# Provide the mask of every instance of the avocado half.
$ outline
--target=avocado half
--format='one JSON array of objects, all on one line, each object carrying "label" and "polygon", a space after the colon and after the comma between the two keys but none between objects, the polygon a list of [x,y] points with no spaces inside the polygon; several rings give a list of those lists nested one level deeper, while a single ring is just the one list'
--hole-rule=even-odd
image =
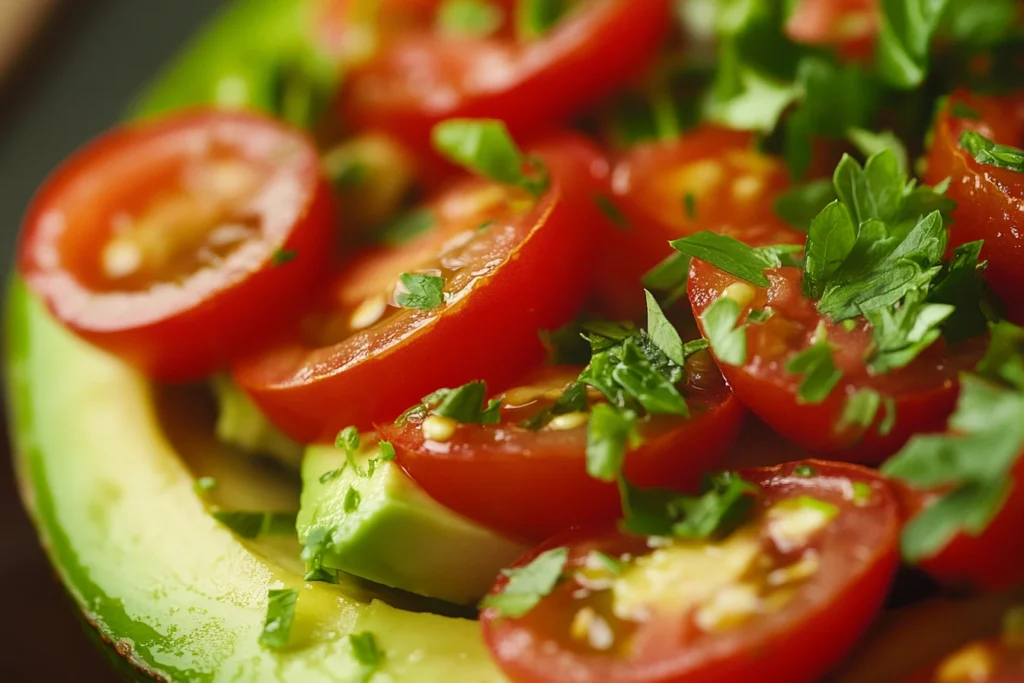
[{"label": "avocado half", "polygon": [[[208,515],[209,504],[238,509],[296,509],[298,484],[275,470],[261,467],[216,441],[201,393],[157,388],[125,364],[83,343],[57,323],[17,279],[9,288],[7,314],[7,391],[21,493],[52,563],[84,616],[102,638],[140,673],[168,681],[364,681],[348,644],[347,634],[373,631],[386,661],[373,681],[432,683],[505,681],[488,657],[476,621],[393,607],[366,585],[354,582],[337,585],[305,583],[296,540],[279,538],[249,542],[240,540]],[[267,589],[275,587],[299,588],[300,593],[290,645],[283,651],[267,650],[258,645],[267,607]],[[211,493],[198,493],[194,484],[198,476],[214,476],[219,484]]]}]

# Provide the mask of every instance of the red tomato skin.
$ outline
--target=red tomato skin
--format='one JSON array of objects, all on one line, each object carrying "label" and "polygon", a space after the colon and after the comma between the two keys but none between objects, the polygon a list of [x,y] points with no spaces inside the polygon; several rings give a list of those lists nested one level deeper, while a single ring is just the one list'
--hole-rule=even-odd
[{"label": "red tomato skin", "polygon": [[[988,261],[986,279],[1005,303],[1008,319],[1016,324],[1024,323],[1024,300],[1018,295],[1024,285],[1024,237],[1018,227],[1024,223],[1024,174],[980,164],[967,151],[960,148],[959,139],[963,131],[973,130],[998,143],[1019,147],[1024,141],[1024,95],[998,96],[977,96],[958,91],[950,97],[946,107],[940,112],[934,131],[934,139],[928,154],[925,181],[930,184],[937,184],[947,179],[952,181],[946,194],[959,204],[953,215],[955,222],[950,231],[950,250],[969,241],[984,240],[981,258]],[[963,104],[980,114],[979,120],[953,117],[953,104]]]},{"label": "red tomato skin", "polygon": [[[744,478],[763,487],[803,488],[808,480],[792,475],[794,468],[802,464],[815,468],[818,477],[848,478],[870,484],[874,495],[885,497],[881,505],[884,525],[879,542],[866,549],[865,568],[832,599],[817,606],[809,616],[781,633],[766,634],[755,642],[740,644],[741,637],[727,638],[712,652],[705,653],[683,646],[684,628],[675,622],[658,623],[657,643],[678,657],[676,661],[626,662],[596,657],[587,660],[559,648],[553,639],[539,637],[520,624],[531,615],[518,619],[503,618],[491,607],[481,612],[481,624],[490,652],[513,683],[750,683],[816,683],[848,654],[880,611],[898,565],[899,504],[888,482],[875,471],[850,464],[810,460],[740,472]],[[553,537],[515,563],[515,567],[523,566],[548,549],[564,546],[570,547],[570,564],[577,555],[573,548],[583,546],[580,555],[601,547],[600,538],[618,534],[606,529],[573,530]],[[499,577],[491,594],[501,591],[509,579],[503,575]]]},{"label": "red tomato skin", "polygon": [[[127,361],[157,380],[185,381],[203,378],[253,347],[278,326],[294,317],[297,302],[326,277],[337,230],[334,196],[319,169],[319,159],[315,146],[302,134],[274,120],[253,113],[195,110],[154,122],[126,126],[107,133],[72,156],[51,175],[31,203],[24,220],[18,252],[19,273],[56,316],[79,336]],[[77,266],[108,238],[112,210],[158,189],[162,181],[145,175],[155,165],[174,165],[182,156],[181,147],[205,131],[219,141],[231,140],[236,149],[242,136],[254,145],[276,142],[291,146],[299,199],[270,225],[264,225],[265,242],[259,252],[216,271],[206,270],[177,285],[165,284],[163,294],[99,292],[80,280]],[[47,225],[48,217],[60,212],[69,215],[84,211],[93,212],[66,232]],[[277,249],[295,252],[295,260],[276,267],[271,262]],[[93,178],[104,178],[103,187],[95,185]]]},{"label": "red tomato skin", "polygon": [[[702,230],[732,234],[740,239],[769,239],[776,228],[789,232],[775,216],[772,206],[775,196],[788,185],[788,172],[781,161],[754,151],[754,134],[706,125],[687,132],[678,140],[640,144],[629,149],[614,160],[610,181],[613,200],[628,222],[628,228],[606,223],[603,238],[606,246],[599,254],[594,298],[598,314],[617,319],[636,319],[644,313],[646,305],[641,283],[643,276],[652,268],[675,252],[668,242]],[[758,197],[739,202],[734,197],[734,181],[744,177],[756,180],[761,186]],[[696,171],[687,175],[687,169],[699,169],[709,165],[723,170],[715,181],[708,181],[709,173]],[[692,217],[687,215],[684,198],[688,191],[694,195],[696,214]]]},{"label": "red tomato skin", "polygon": [[599,154],[581,138],[563,137],[546,143],[537,151],[547,162],[553,182],[540,203],[539,222],[490,277],[478,282],[471,294],[448,306],[424,327],[390,343],[387,349],[359,348],[352,356],[332,359],[330,369],[311,371],[309,349],[290,341],[264,354],[241,360],[233,369],[234,378],[278,427],[298,441],[331,441],[340,429],[353,424],[362,431],[391,420],[437,388],[458,386],[474,380],[485,380],[495,390],[505,387],[543,360],[545,352],[537,330],[555,329],[572,319],[581,308],[588,284],[591,242],[587,231],[597,213],[590,196],[592,191],[590,167],[603,163]]},{"label": "red tomato skin", "polygon": [[[747,408],[785,438],[814,453],[849,462],[877,464],[900,449],[913,434],[943,431],[948,417],[954,409],[959,392],[956,370],[968,370],[981,357],[980,343],[967,342],[952,357],[944,353],[945,346],[940,340],[898,376],[933,372],[937,380],[914,390],[895,391],[895,422],[889,434],[881,435],[878,430],[884,416],[881,409],[873,425],[862,433],[857,430],[842,432],[838,429],[845,407],[846,397],[862,386],[874,387],[878,383],[869,377],[862,377],[852,384],[846,375],[823,402],[816,404],[800,404],[797,394],[798,377],[781,372],[768,373],[754,369],[781,364],[781,360],[765,360],[757,356],[757,335],[766,334],[756,325],[748,326],[748,363],[739,367],[720,362],[719,366],[732,389]],[[705,262],[694,260],[688,285],[694,315],[698,320],[727,284],[736,280]],[[779,282],[788,282],[799,305],[816,324],[818,317],[811,301],[800,299],[798,283],[791,277],[777,279],[773,289],[780,291]],[[853,350],[845,354],[852,357],[837,363],[841,369],[846,365],[855,366],[863,376],[863,364]],[[829,339],[843,338],[844,333],[836,324],[829,324]],[[891,374],[877,381],[892,382]]]},{"label": "red tomato skin", "polygon": [[666,0],[596,0],[575,15],[564,20],[547,35],[526,46],[503,40],[444,39],[428,32],[410,32],[386,46],[368,65],[353,72],[338,102],[342,121],[356,130],[372,127],[387,129],[418,150],[428,148],[431,128],[444,119],[458,117],[503,119],[518,139],[555,127],[557,123],[615,91],[618,86],[639,73],[653,59],[671,23],[670,3]]},{"label": "red tomato skin", "polygon": [[[984,531],[975,537],[961,531],[954,536],[949,543],[935,554],[918,562],[918,566],[942,584],[955,587],[965,587],[990,592],[1000,591],[1018,584],[1024,579],[1024,538],[1020,532],[1020,524],[1024,516],[1024,494],[1020,489],[1020,482],[1024,474],[1024,457],[1015,466],[1011,474],[1014,484],[1004,505]],[[908,485],[903,485],[901,492],[906,503],[908,518],[912,517],[938,499],[938,494],[930,491],[919,491]]]},{"label": "red tomato skin", "polygon": [[[621,511],[618,486],[591,478],[586,471],[586,426],[559,433],[533,433],[514,428],[499,431],[492,427],[462,425],[451,443],[427,445],[418,424],[404,427],[389,424],[377,426],[379,433],[395,447],[398,462],[432,497],[453,510],[509,537],[537,542],[574,526],[614,521]],[[677,426],[667,428],[626,457],[625,472],[630,481],[645,487],[664,486],[684,491],[697,491],[703,474],[716,467],[734,443],[745,412],[732,395],[724,391],[705,409]]]}]

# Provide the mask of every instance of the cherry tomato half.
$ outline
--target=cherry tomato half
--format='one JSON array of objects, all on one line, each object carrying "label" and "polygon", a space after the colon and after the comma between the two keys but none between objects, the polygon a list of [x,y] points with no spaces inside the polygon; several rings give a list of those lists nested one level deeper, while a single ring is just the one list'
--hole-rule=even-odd
[{"label": "cherry tomato half", "polygon": [[977,641],[967,644],[944,658],[930,669],[908,679],[906,683],[1020,683],[1024,678],[1024,640],[1019,633],[1006,635],[999,639]]},{"label": "cherry tomato half", "polygon": [[[695,317],[699,319],[706,309],[729,289],[730,295],[741,303],[740,324],[752,310],[763,309],[772,314],[765,322],[747,324],[747,358],[742,367],[720,363],[722,371],[739,400],[781,435],[813,452],[856,462],[878,463],[896,451],[915,433],[942,431],[955,406],[959,386],[958,373],[971,369],[982,354],[984,344],[976,339],[949,349],[940,339],[904,368],[877,375],[870,374],[865,361],[872,343],[871,328],[862,318],[851,328],[829,321],[818,313],[814,302],[802,295],[800,269],[784,266],[765,273],[772,284],[766,288],[758,288],[697,259],[692,263],[688,288]],[[844,375],[825,400],[817,404],[801,402],[798,391],[801,377],[785,370],[789,360],[815,343],[818,325],[824,324],[835,365]],[[843,426],[842,418],[848,399],[860,389],[872,389],[892,401],[894,423],[886,435],[879,433],[888,411],[880,408],[870,427]]]},{"label": "cherry tomato half", "polygon": [[786,33],[795,42],[811,45],[833,47],[848,59],[864,59],[871,56],[879,28],[878,0],[798,0],[786,24]]},{"label": "cherry tomato half", "polygon": [[317,151],[302,134],[256,114],[196,111],[149,123],[120,128],[91,143],[60,167],[35,197],[24,222],[18,268],[31,289],[44,299],[57,318],[89,341],[128,360],[158,379],[181,380],[200,378],[223,365],[293,315],[297,304],[327,272],[337,222],[331,194],[320,172]]},{"label": "cherry tomato half", "polygon": [[489,38],[459,38],[435,33],[432,25],[404,33],[385,45],[366,66],[356,69],[348,79],[339,103],[342,120],[356,129],[382,128],[399,136],[416,148],[426,147],[433,124],[451,117],[501,117],[518,137],[549,127],[610,93],[628,79],[640,73],[656,53],[671,22],[670,3],[666,0],[594,0],[575,4],[562,19],[543,36],[523,43],[503,33]]},{"label": "cherry tomato half", "polygon": [[[436,500],[470,518],[510,536],[538,542],[571,526],[613,521],[621,509],[617,487],[589,477],[586,470],[587,412],[578,412],[560,416],[538,432],[519,425],[553,402],[565,386],[575,380],[582,368],[560,367],[546,369],[521,381],[521,385],[505,392],[506,404],[499,425],[459,425],[446,439],[430,439],[421,420],[410,420],[404,425],[383,425],[378,428],[383,438],[394,444],[399,464]],[[698,488],[702,474],[715,467],[736,438],[744,412],[726,388],[710,357],[701,353],[690,358],[685,393],[692,417],[651,416],[639,428],[645,444],[627,454],[625,472],[630,481],[645,486],[666,486],[691,492]]]},{"label": "cherry tomato half", "polygon": [[[509,619],[490,607],[482,612],[483,633],[494,657],[515,683],[776,683],[816,682],[848,652],[878,612],[897,566],[899,506],[888,484],[872,471],[849,465],[807,461],[742,473],[743,478],[760,487],[752,518],[723,539],[705,540],[629,537],[616,532],[592,533],[573,532],[553,539],[516,565],[524,566],[543,550],[568,546],[568,561],[560,584],[525,616]],[[500,593],[508,579],[502,576],[494,590]]]},{"label": "cherry tomato half", "polygon": [[788,172],[782,161],[755,151],[753,134],[710,126],[704,126],[685,133],[679,140],[646,144],[631,148],[614,164],[611,179],[614,201],[625,217],[629,229],[609,227],[605,240],[607,247],[601,251],[595,297],[601,313],[614,318],[635,319],[645,306],[641,278],[649,269],[674,252],[668,242],[701,230],[713,230],[758,243],[777,243],[779,231],[791,239],[797,239],[775,214],[772,203],[789,182]]},{"label": "cherry tomato half", "polygon": [[[541,362],[545,353],[537,330],[558,328],[577,315],[590,280],[588,229],[600,218],[593,203],[590,168],[602,160],[586,142],[568,136],[536,150],[550,170],[551,186],[535,201],[525,191],[477,179],[467,181],[440,195],[426,209],[429,228],[403,242],[371,249],[344,266],[327,310],[307,317],[301,329],[266,352],[239,362],[234,369],[234,378],[279,427],[303,442],[331,439],[338,430],[352,424],[363,430],[387,421],[438,388],[458,386],[480,378],[499,390]],[[444,279],[443,304],[429,310],[398,306],[399,280],[402,273],[439,276]]]},{"label": "cherry tomato half", "polygon": [[979,163],[958,144],[963,131],[976,131],[997,143],[1019,147],[1024,141],[1024,95],[1001,97],[977,96],[959,92],[951,96],[939,115],[934,132],[934,139],[928,155],[926,182],[934,185],[950,178],[947,194],[959,204],[953,215],[955,222],[950,231],[950,249],[968,242],[984,240],[981,258],[988,261],[987,280],[1006,305],[1008,319],[1016,323],[1024,323],[1024,300],[1018,295],[1024,285],[1024,237],[1019,228],[1024,220],[1024,174]]},{"label": "cherry tomato half", "polygon": [[[986,528],[975,537],[961,530],[941,549],[932,556],[919,561],[918,566],[939,581],[947,585],[995,591],[1008,588],[1024,580],[1024,538],[1020,533],[1020,522],[1024,517],[1024,494],[1018,484],[1024,480],[1024,458],[1020,458],[1011,475],[1015,483],[1002,507]],[[902,491],[908,512],[911,517],[937,501],[940,492],[928,491],[916,491],[906,486]]]}]

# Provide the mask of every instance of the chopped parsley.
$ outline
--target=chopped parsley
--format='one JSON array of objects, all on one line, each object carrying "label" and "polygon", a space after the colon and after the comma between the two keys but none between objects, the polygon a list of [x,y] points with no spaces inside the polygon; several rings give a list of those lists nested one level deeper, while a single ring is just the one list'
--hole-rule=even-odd
[{"label": "chopped parsley", "polygon": [[193,487],[197,493],[207,493],[216,489],[218,485],[218,481],[214,478],[209,476],[204,476],[195,480]]},{"label": "chopped parsley", "polygon": [[672,361],[681,366],[685,364],[685,346],[678,331],[667,318],[654,297],[649,291],[645,290],[648,321],[648,334],[653,344]]},{"label": "chopped parsley", "polygon": [[705,261],[719,269],[760,287],[768,287],[770,282],[763,272],[783,265],[782,255],[789,254],[799,251],[801,247],[789,245],[768,247],[752,247],[732,237],[709,231],[701,231],[671,242],[673,248],[685,255]]},{"label": "chopped parsley", "polygon": [[939,551],[959,532],[972,536],[982,533],[1001,508],[1014,482],[1012,472],[1024,447],[1024,378],[1020,373],[1023,330],[1008,323],[993,325],[990,346],[975,374],[963,376],[957,407],[949,422],[950,434],[916,434],[902,450],[885,463],[882,470],[889,476],[902,479],[917,487],[944,491],[939,500],[923,510],[904,527],[901,544],[904,557],[911,563],[930,557]]},{"label": "chopped parsley", "polygon": [[394,447],[389,441],[380,441],[378,444],[380,451],[379,459],[383,462],[389,462],[395,460],[396,454]]},{"label": "chopped parsley", "polygon": [[798,402],[806,404],[818,404],[825,400],[842,377],[842,373],[835,365],[832,355],[832,346],[827,342],[825,324],[819,324],[815,337],[815,343],[808,348],[790,358],[786,366],[787,373],[803,375],[798,387],[797,398]]},{"label": "chopped parsley", "polygon": [[213,518],[242,538],[252,539],[265,535],[283,535],[294,534],[296,530],[296,520],[297,514],[293,512],[277,512],[229,511],[217,510],[211,513]]},{"label": "chopped parsley", "polygon": [[684,212],[687,219],[692,221],[697,219],[697,197],[692,193],[687,193],[684,195],[683,202]]},{"label": "chopped parsley", "polygon": [[948,0],[880,0],[881,25],[876,48],[876,59],[879,75],[889,86],[908,90],[921,86],[927,75],[931,43],[938,30],[947,6],[953,4]]},{"label": "chopped parsley", "polygon": [[431,413],[452,419],[462,424],[495,424],[499,422],[503,398],[498,398],[487,401],[487,384],[482,381],[474,381],[457,388],[442,388],[423,398],[420,403],[415,405],[406,411],[396,420],[396,424],[402,425],[410,418],[422,419]]},{"label": "chopped parsley", "polygon": [[504,19],[502,8],[489,0],[444,0],[437,11],[437,24],[443,34],[456,37],[463,37],[482,38],[490,36],[500,29]]},{"label": "chopped parsley", "polygon": [[349,634],[348,639],[352,655],[359,665],[359,672],[355,683],[368,683],[379,669],[384,665],[385,653],[380,649],[373,632],[365,631],[359,633]]},{"label": "chopped parsley", "polygon": [[515,618],[525,616],[545,597],[551,593],[561,578],[568,559],[568,549],[564,546],[544,551],[523,567],[502,571],[508,580],[500,592],[487,596],[480,604],[481,608],[495,609],[501,616]]},{"label": "chopped parsley", "polygon": [[569,8],[568,0],[517,0],[515,10],[515,25],[517,38],[525,42],[532,41],[542,37],[552,29],[561,19]]},{"label": "chopped parsley", "polygon": [[401,307],[428,311],[440,307],[444,302],[444,291],[445,281],[442,277],[433,275],[416,273],[402,273],[399,278],[401,283],[409,292],[398,293],[396,300]]},{"label": "chopped parsley", "polygon": [[560,415],[578,412],[587,412],[588,406],[585,385],[579,382],[572,382],[551,405],[544,408],[533,416],[521,422],[520,426],[534,431],[538,431],[550,423],[553,418]]},{"label": "chopped parsley", "polygon": [[261,646],[271,649],[283,649],[288,645],[294,620],[299,593],[297,589],[269,589],[268,594],[268,600],[267,611],[263,628],[259,640]]},{"label": "chopped parsley", "polygon": [[358,430],[353,426],[348,426],[339,432],[335,440],[335,448],[345,451],[346,457],[346,466],[351,467],[353,471],[359,476],[366,476],[354,458],[359,451],[361,442]]},{"label": "chopped parsley", "polygon": [[598,207],[613,226],[622,230],[627,231],[631,230],[630,223],[619,207],[606,195],[602,194],[598,194],[594,196],[594,200]]},{"label": "chopped parsley", "polygon": [[350,486],[346,492],[342,502],[343,511],[347,514],[351,514],[357,510],[361,502],[361,494],[354,487]]},{"label": "chopped parsley", "polygon": [[586,451],[587,472],[591,477],[608,482],[615,481],[621,474],[622,466],[628,449],[638,444],[639,437],[636,431],[636,414],[628,410],[620,410],[606,403],[599,403],[593,407],[588,427]]},{"label": "chopped parsley", "polygon": [[651,536],[675,536],[688,539],[724,538],[749,518],[758,492],[757,487],[745,481],[734,472],[723,472],[706,478],[701,495],[689,496],[665,489],[640,489],[620,478],[624,509],[624,519],[621,524],[624,531],[631,534]]},{"label": "chopped parsley", "polygon": [[429,208],[422,207],[400,214],[381,228],[378,235],[378,241],[388,245],[399,245],[409,241],[433,228],[436,223],[436,217],[434,211]]},{"label": "chopped parsley", "polygon": [[[510,135],[504,122],[496,119],[450,119],[435,125],[432,134],[433,145],[443,156],[473,172],[500,183],[522,187],[534,196],[540,196],[546,190],[548,183],[546,171],[538,162],[532,162],[522,154]],[[524,170],[528,165],[532,167],[533,173],[527,174]]]},{"label": "chopped parsley", "polygon": [[822,179],[799,185],[779,195],[774,205],[776,213],[790,226],[806,232],[815,218],[836,198],[832,181]]},{"label": "chopped parsley", "polygon": [[278,248],[273,252],[271,260],[273,267],[277,267],[288,263],[294,260],[298,255],[296,251],[282,248]]},{"label": "chopped parsley", "polygon": [[700,316],[708,340],[717,360],[728,365],[741,366],[747,361],[747,325],[737,325],[742,311],[739,303],[730,297],[722,296],[711,303]]},{"label": "chopped parsley", "polygon": [[972,155],[977,162],[981,164],[1009,170],[1024,174],[1024,150],[1014,147],[993,142],[976,131],[964,131],[961,136],[959,146]]}]

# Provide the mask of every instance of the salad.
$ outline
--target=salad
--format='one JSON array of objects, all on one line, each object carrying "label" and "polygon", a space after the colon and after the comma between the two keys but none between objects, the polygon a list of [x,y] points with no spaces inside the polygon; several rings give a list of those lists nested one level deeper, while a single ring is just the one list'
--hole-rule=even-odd
[{"label": "salad", "polygon": [[22,492],[57,571],[85,617],[131,672],[169,681],[257,681],[599,683],[858,682],[994,683],[1024,680],[1024,493],[1024,302],[1024,4],[1009,0],[236,0],[112,129],[57,167],[26,210],[8,303],[8,391]]}]

